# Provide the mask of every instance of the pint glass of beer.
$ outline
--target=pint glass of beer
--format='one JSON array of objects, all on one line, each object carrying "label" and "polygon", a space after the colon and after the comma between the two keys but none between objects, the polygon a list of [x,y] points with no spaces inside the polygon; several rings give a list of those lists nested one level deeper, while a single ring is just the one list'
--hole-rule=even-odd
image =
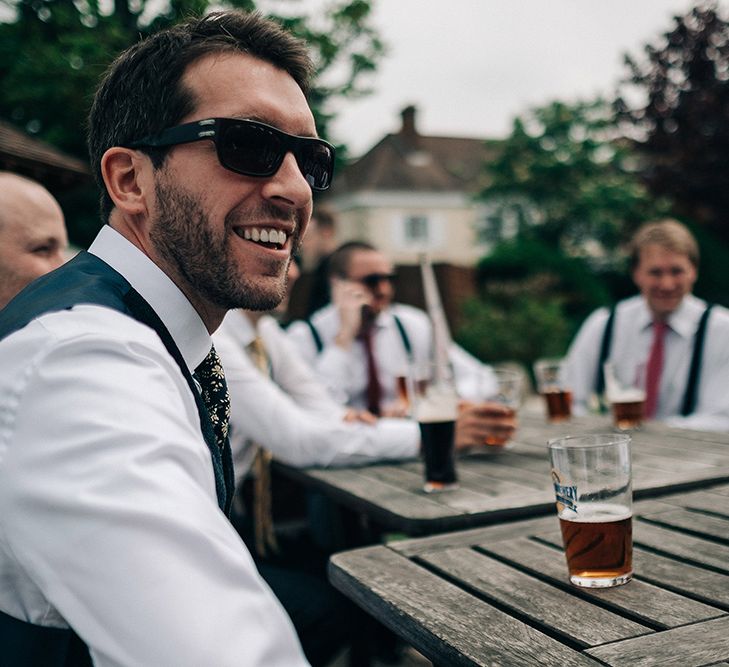
[{"label": "pint glass of beer", "polygon": [[631,383],[621,382],[617,377],[616,369],[611,362],[607,362],[603,365],[605,381],[605,392],[607,400],[611,406],[615,427],[621,430],[637,429],[641,426],[644,416],[646,394],[644,384],[645,369],[641,368],[636,371],[634,379]]},{"label": "pint glass of beer", "polygon": [[[484,383],[486,388],[482,395],[484,401],[501,403],[508,408],[511,417],[515,420],[517,411],[521,404],[524,384],[524,374],[515,370],[497,368],[490,371],[491,378],[485,378]],[[486,436],[485,444],[496,451],[506,447],[509,439],[502,431],[494,431]]]},{"label": "pint glass of beer", "polygon": [[597,434],[583,436],[567,437],[551,440],[548,445],[559,520],[571,584],[583,587],[608,587],[627,583],[632,577],[632,494],[630,448],[631,439],[628,434]]},{"label": "pint glass of beer", "polygon": [[534,371],[538,393],[544,397],[548,420],[552,423],[568,422],[571,416],[572,394],[564,378],[564,362],[560,359],[539,359],[534,364]]},{"label": "pint glass of beer", "polygon": [[458,487],[455,466],[455,454],[454,439],[455,423],[458,407],[458,398],[453,383],[446,378],[439,378],[428,383],[423,392],[416,397],[415,414],[420,427],[421,437],[421,449],[424,462],[424,490],[429,493],[450,490]]}]

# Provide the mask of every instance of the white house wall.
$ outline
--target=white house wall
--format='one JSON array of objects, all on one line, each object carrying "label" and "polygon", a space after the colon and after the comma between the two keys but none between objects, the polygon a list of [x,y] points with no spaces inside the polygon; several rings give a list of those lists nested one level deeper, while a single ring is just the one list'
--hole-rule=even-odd
[{"label": "white house wall", "polygon": [[[355,239],[368,241],[383,251],[397,264],[418,264],[418,255],[426,249],[434,261],[463,266],[472,266],[489,251],[489,245],[477,241],[477,228],[484,215],[484,208],[462,193],[396,192],[361,192],[332,198],[329,203],[339,214],[338,238],[342,242]],[[414,242],[406,238],[405,222],[410,216],[422,216],[428,219],[428,244]]]}]

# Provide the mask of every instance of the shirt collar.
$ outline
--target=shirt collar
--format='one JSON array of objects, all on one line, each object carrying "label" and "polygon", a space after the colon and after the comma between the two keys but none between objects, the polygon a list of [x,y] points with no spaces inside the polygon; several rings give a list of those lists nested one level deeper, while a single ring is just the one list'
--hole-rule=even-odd
[{"label": "shirt collar", "polygon": [[[705,305],[700,299],[690,294],[684,297],[677,309],[670,314],[667,321],[669,328],[684,338],[689,338],[694,335],[699,319],[703,311]],[[652,315],[645,299],[641,299],[642,307],[639,316],[640,328],[643,329],[650,327],[653,321]]]},{"label": "shirt collar", "polygon": [[197,312],[187,298],[167,275],[144,253],[115,230],[108,225],[104,225],[88,251],[101,259],[124,277],[130,284],[149,304],[162,321],[179,349],[189,369],[193,371],[208,354],[212,345],[212,340],[203,322]]}]

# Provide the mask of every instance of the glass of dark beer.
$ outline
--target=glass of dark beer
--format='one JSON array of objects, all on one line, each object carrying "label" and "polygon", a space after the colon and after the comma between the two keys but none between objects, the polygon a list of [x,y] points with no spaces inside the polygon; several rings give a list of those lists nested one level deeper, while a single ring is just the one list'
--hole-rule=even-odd
[{"label": "glass of dark beer", "polygon": [[565,379],[565,367],[562,359],[539,359],[534,364],[534,371],[538,393],[544,397],[548,420],[552,423],[561,423],[571,420],[572,393]]},{"label": "glass of dark beer", "polygon": [[627,583],[632,577],[632,492],[630,451],[631,437],[621,433],[566,437],[550,440],[548,445],[559,520],[568,568],[570,583],[582,587],[610,587]]},{"label": "glass of dark beer", "polygon": [[440,377],[436,375],[417,397],[415,411],[421,434],[421,448],[424,465],[424,490],[429,493],[450,490],[458,487],[455,466],[454,432],[458,405],[458,398],[452,380],[448,377]]}]

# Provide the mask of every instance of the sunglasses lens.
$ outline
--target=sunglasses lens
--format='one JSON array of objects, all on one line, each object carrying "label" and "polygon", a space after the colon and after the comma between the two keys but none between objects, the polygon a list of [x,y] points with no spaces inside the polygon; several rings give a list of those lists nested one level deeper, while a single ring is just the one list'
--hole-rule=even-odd
[{"label": "sunglasses lens", "polygon": [[334,156],[329,146],[314,140],[305,140],[300,143],[297,157],[297,161],[302,172],[311,187],[318,190],[324,190],[328,188],[331,182],[333,167]]},{"label": "sunglasses lens", "polygon": [[283,155],[283,150],[280,139],[271,132],[261,126],[240,123],[231,125],[226,128],[218,143],[218,153],[222,165],[241,174],[252,176],[270,176],[277,170],[281,163]]},{"label": "sunglasses lens", "polygon": [[328,189],[332,179],[334,157],[333,150],[326,144],[315,139],[290,137],[249,121],[227,123],[220,128],[217,143],[219,160],[223,166],[235,172],[250,176],[272,176],[279,168],[287,151],[294,151],[299,168],[310,186],[318,191]]}]

